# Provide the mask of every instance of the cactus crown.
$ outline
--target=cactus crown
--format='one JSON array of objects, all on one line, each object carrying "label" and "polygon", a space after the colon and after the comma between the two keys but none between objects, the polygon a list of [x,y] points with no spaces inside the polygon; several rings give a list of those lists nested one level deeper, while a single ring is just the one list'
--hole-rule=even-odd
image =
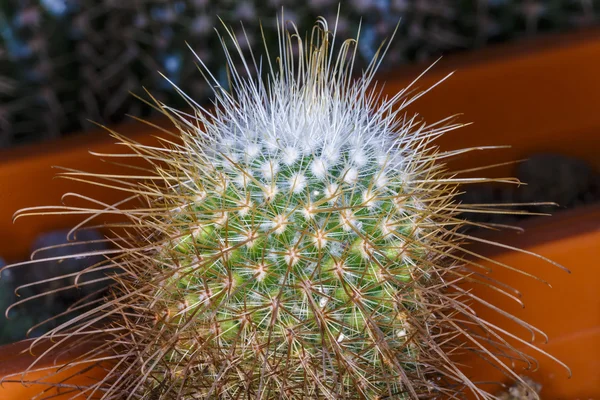
[{"label": "cactus crown", "polygon": [[[293,26],[289,31],[281,24],[278,57],[264,61],[245,55],[231,30],[226,29],[237,51],[226,53],[229,64],[230,90],[224,89],[199,60],[200,68],[215,89],[215,108],[210,112],[186,97],[195,112],[192,116],[157,102],[157,107],[172,120],[179,133],[179,141],[165,140],[163,148],[146,146],[114,134],[148,164],[146,177],[136,173],[129,177],[70,172],[65,175],[125,191],[129,197],[119,204],[89,210],[88,223],[100,213],[116,213],[128,219],[126,233],[109,239],[118,244],[106,261],[81,274],[81,285],[87,272],[118,266],[107,301],[47,334],[92,338],[101,322],[108,340],[84,356],[80,361],[112,362],[107,378],[83,390],[90,396],[157,399],[188,398],[334,399],[416,398],[461,392],[466,388],[483,397],[489,396],[466,377],[449,356],[459,347],[466,348],[495,340],[508,347],[492,325],[479,319],[465,303],[476,299],[459,286],[464,279],[476,280],[466,261],[456,252],[465,236],[456,231],[466,223],[457,216],[464,208],[453,199],[464,180],[448,173],[440,160],[466,150],[440,153],[431,141],[459,125],[446,120],[430,125],[404,115],[404,107],[422,93],[408,99],[408,89],[390,98],[383,98],[373,79],[384,48],[356,79],[352,69],[356,40],[344,41],[335,52],[334,37],[325,20],[320,20],[304,41]],[[80,213],[82,208],[63,207],[60,212]],[[123,206],[138,201],[136,208]],[[481,346],[483,355],[493,354]],[[41,212],[28,210],[21,215]]]}]

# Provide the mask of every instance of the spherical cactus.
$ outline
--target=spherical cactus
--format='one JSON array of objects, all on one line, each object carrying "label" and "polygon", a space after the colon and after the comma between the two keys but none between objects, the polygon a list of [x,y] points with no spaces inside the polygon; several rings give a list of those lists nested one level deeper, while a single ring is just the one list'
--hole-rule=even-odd
[{"label": "spherical cactus", "polygon": [[[81,273],[79,284],[85,284],[86,273],[114,268],[112,289],[101,304],[94,300],[81,315],[51,331],[47,336],[93,341],[102,333],[102,343],[79,360],[103,363],[108,371],[107,378],[82,390],[88,397],[158,399],[349,399],[433,398],[469,390],[481,398],[491,397],[470,381],[451,358],[456,349],[475,349],[508,372],[509,368],[487,347],[494,342],[508,355],[511,349],[500,330],[479,318],[466,303],[479,300],[460,286],[463,281],[480,279],[458,251],[467,236],[458,230],[467,223],[457,215],[466,208],[455,200],[459,184],[466,182],[445,170],[444,158],[464,151],[440,152],[431,142],[443,133],[461,126],[448,120],[428,125],[404,114],[408,89],[390,98],[383,98],[373,79],[381,54],[356,79],[352,70],[356,40],[344,41],[336,50],[334,36],[324,19],[319,21],[306,40],[294,29],[280,28],[279,54],[261,59],[244,53],[230,30],[225,29],[237,51],[227,52],[230,90],[226,90],[198,61],[209,83],[215,87],[215,108],[209,112],[184,95],[195,113],[183,113],[158,102],[157,107],[173,121],[180,138],[163,141],[164,147],[143,145],[119,136],[135,156],[147,161],[147,167],[128,176],[67,172],[68,176],[125,192],[123,202],[87,209],[66,206],[56,210],[63,213],[89,212],[88,224],[100,214],[116,214],[128,219],[124,225],[116,225],[110,240],[116,248],[106,252],[107,260]],[[21,214],[49,213],[45,210],[27,210]],[[529,360],[517,351],[513,357]],[[506,291],[499,283],[495,290]]]}]

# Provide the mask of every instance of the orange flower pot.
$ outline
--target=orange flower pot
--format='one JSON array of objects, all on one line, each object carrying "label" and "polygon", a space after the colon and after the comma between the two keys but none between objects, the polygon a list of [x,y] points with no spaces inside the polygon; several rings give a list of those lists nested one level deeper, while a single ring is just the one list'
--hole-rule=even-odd
[{"label": "orange flower pot", "polygon": [[[84,372],[75,376],[73,369],[62,373],[50,360],[57,363],[69,361],[76,357],[80,354],[81,349],[77,350],[61,349],[60,357],[58,351],[52,351],[46,360],[35,367],[41,371],[25,373],[36,357],[28,351],[31,341],[27,340],[17,343],[0,347],[0,379],[2,383],[0,387],[0,399],[7,399],[16,400],[37,398],[70,399],[78,398],[83,399],[87,396],[76,395],[79,391],[77,386],[85,386],[102,378],[106,372],[100,368],[91,368],[90,364],[83,364],[79,370]],[[40,346],[36,351],[35,355],[41,354],[48,346]],[[24,385],[23,381],[29,382]],[[37,380],[37,383],[30,383]]]},{"label": "orange flower pot", "polygon": [[[524,226],[525,234],[507,234],[495,235],[494,240],[541,255],[570,269],[571,275],[543,260],[532,255],[514,251],[503,251],[489,255],[492,259],[524,270],[547,281],[549,285],[495,266],[490,276],[508,284],[522,293],[523,308],[504,296],[486,290],[485,298],[506,311],[542,330],[549,338],[545,345],[541,337],[534,342],[544,351],[559,359],[570,368],[572,376],[562,367],[548,357],[528,350],[522,345],[520,349],[533,355],[540,363],[535,370],[526,370],[521,366],[514,369],[516,373],[528,376],[542,385],[541,399],[600,399],[600,300],[597,289],[600,276],[600,206],[596,206],[570,211],[548,218],[532,220]],[[463,370],[475,380],[484,381],[505,380],[499,372],[481,360],[473,357],[465,360],[468,366]],[[508,327],[514,331],[516,326],[488,309],[478,308],[479,315],[502,327]],[[530,338],[525,330],[521,329],[521,337]],[[481,294],[483,287],[473,289]],[[489,386],[488,391],[495,392],[494,386]]]}]

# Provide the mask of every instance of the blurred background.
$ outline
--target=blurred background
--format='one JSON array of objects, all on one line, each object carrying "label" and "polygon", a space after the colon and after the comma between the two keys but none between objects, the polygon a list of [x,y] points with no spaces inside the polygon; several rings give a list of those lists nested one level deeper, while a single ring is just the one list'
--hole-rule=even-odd
[{"label": "blurred background", "polygon": [[[285,6],[285,18],[298,24],[301,31],[312,25],[318,16],[323,16],[333,25],[338,9],[338,0],[308,0],[301,2],[281,0],[5,0],[0,2],[0,184],[0,205],[4,207],[0,230],[0,260],[19,261],[27,251],[66,242],[67,221],[30,228],[13,228],[9,217],[19,207],[34,205],[63,189],[44,175],[54,161],[62,166],[59,144],[52,150],[56,157],[36,161],[40,166],[27,170],[35,161],[23,161],[42,157],[44,143],[57,143],[64,136],[107,135],[88,121],[109,125],[131,121],[126,115],[152,117],[152,109],[132,96],[131,92],[142,95],[144,87],[157,98],[175,107],[186,106],[181,97],[161,75],[159,70],[199,103],[209,100],[210,93],[194,62],[193,49],[218,79],[225,81],[224,56],[214,27],[220,27],[219,16],[242,39],[242,23],[251,46],[261,47],[260,21],[264,28],[268,48],[276,41],[275,16]],[[600,24],[600,0],[352,0],[341,2],[338,31],[340,37],[354,37],[362,17],[358,63],[362,66],[372,58],[380,43],[390,36],[399,21],[399,30],[382,66],[382,74],[392,77],[414,64],[425,65],[443,55],[481,51],[496,44],[583,30]],[[600,196],[600,176],[597,165],[569,154],[527,152],[528,161],[521,163],[516,171],[517,177],[532,184],[517,192],[514,187],[483,185],[467,189],[462,200],[475,203],[555,201],[566,209],[599,202]],[[0,317],[0,344],[23,339],[28,328],[63,310],[75,299],[92,292],[84,290],[77,293],[60,293],[45,299],[12,309],[10,321]],[[4,271],[0,285],[0,310],[17,300],[13,289],[25,282],[45,279],[56,274],[81,270],[95,260],[84,259]],[[523,127],[521,115],[503,115],[503,99],[495,107],[491,96],[487,101],[499,113],[486,124],[473,111],[466,119],[474,118],[484,132],[492,132],[498,121],[505,122],[488,141],[499,145],[511,125]],[[461,98],[464,80],[439,96],[445,100],[443,115],[453,112],[454,98],[460,113],[464,104],[478,106],[476,99]],[[465,215],[472,221],[503,224],[519,222],[521,215]],[[560,112],[537,110],[527,102],[528,114],[537,125]],[[38,197],[26,193],[30,178],[36,181]],[[589,123],[587,136],[598,136],[595,119]],[[43,288],[29,287],[20,294],[36,296]],[[473,85],[489,82],[492,86],[496,77],[473,79]],[[33,329],[30,336],[36,336],[58,322]],[[544,77],[551,88],[560,70]],[[549,207],[530,206],[528,212],[549,212]],[[101,232],[91,231],[87,240],[102,237]],[[561,94],[560,102],[578,101]],[[25,181],[11,178],[19,170]],[[543,93],[530,93],[535,102]],[[76,151],[83,154],[88,148],[83,145]],[[563,116],[564,127],[569,125],[568,116]],[[542,64],[544,69],[562,67]],[[60,256],[63,249],[47,255]],[[529,71],[525,79],[537,74]],[[509,79],[520,79],[515,73]],[[585,107],[598,108],[585,102]]]},{"label": "blurred background", "polygon": [[240,21],[245,26],[251,46],[256,46],[260,40],[259,21],[264,25],[268,42],[274,39],[275,14],[285,7],[285,17],[302,26],[311,26],[317,16],[323,16],[333,23],[340,2],[339,32],[341,36],[354,36],[361,17],[362,25],[359,52],[363,62],[370,59],[382,40],[389,37],[399,21],[399,31],[384,64],[384,69],[394,69],[404,64],[434,59],[442,55],[479,48],[498,42],[516,41],[526,37],[576,29],[597,24],[600,19],[600,0],[348,0],[309,0],[303,1],[277,0],[6,0],[0,3],[0,148],[41,141],[88,130],[93,126],[88,120],[106,124],[121,122],[126,114],[146,116],[152,111],[128,93],[141,93],[143,87],[168,104],[181,105],[182,99],[158,73],[162,72],[177,84],[185,83],[185,91],[197,100],[206,99],[208,93],[205,83],[195,67],[192,52],[186,47],[186,42],[219,77],[224,77],[224,59],[214,28],[219,25],[218,16],[242,35]]}]

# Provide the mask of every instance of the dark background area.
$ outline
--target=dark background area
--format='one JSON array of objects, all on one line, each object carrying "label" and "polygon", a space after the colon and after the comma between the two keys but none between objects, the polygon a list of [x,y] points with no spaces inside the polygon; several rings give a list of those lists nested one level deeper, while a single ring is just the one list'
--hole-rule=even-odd
[{"label": "dark background area", "polygon": [[600,19],[600,0],[366,0],[309,0],[302,2],[279,0],[244,1],[204,0],[11,0],[0,2],[0,148],[55,138],[92,129],[89,119],[106,125],[123,121],[126,114],[149,116],[151,109],[130,95],[130,91],[141,95],[143,86],[155,96],[173,106],[182,106],[182,99],[157,71],[162,72],[199,102],[206,100],[209,94],[205,82],[196,69],[192,52],[186,47],[186,41],[217,76],[224,79],[224,59],[214,27],[220,24],[217,16],[242,36],[240,21],[246,29],[251,46],[260,48],[259,20],[264,25],[268,42],[274,41],[275,15],[285,6],[285,18],[294,21],[301,27],[312,26],[317,16],[324,16],[333,25],[340,2],[339,37],[354,37],[361,17],[362,27],[359,50],[362,63],[371,58],[381,41],[388,37],[400,20],[399,30],[384,64],[387,69],[418,61],[432,60],[442,55],[551,32],[566,31],[597,24]]}]

